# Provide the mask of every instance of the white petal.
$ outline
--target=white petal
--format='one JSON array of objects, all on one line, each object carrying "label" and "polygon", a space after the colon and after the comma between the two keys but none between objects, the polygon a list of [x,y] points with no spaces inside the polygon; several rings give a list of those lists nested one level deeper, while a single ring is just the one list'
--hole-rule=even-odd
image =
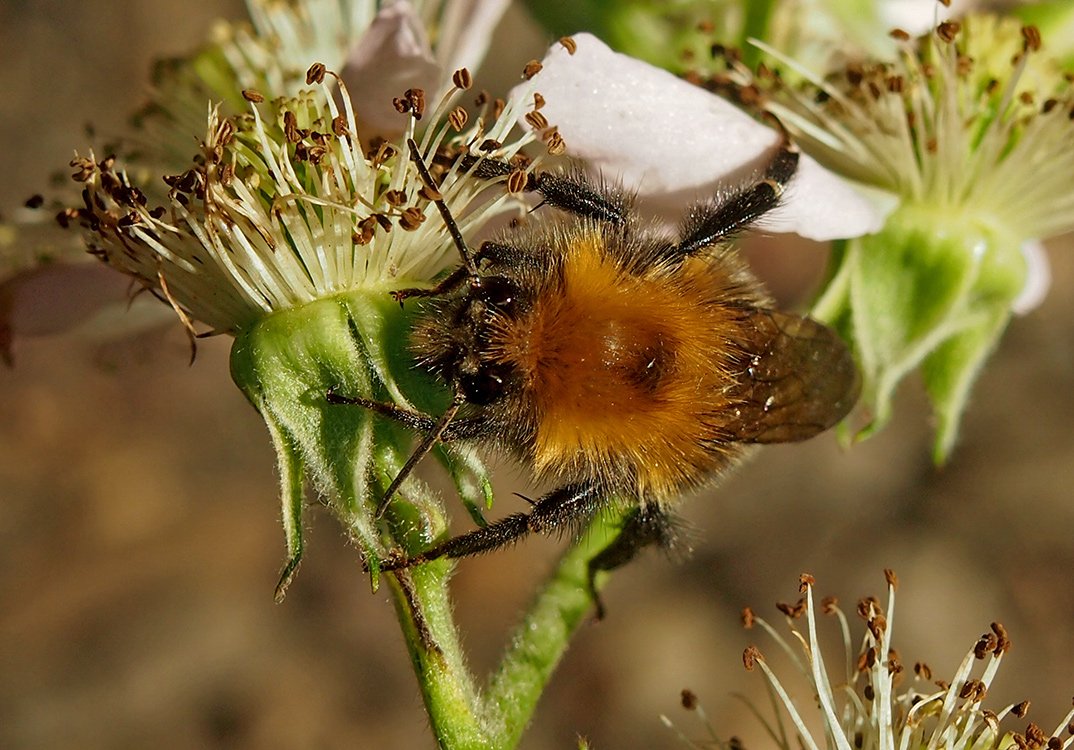
[{"label": "white petal", "polygon": [[1015,314],[1024,315],[1040,305],[1046,295],[1051,283],[1050,264],[1043,243],[1039,240],[1030,240],[1023,243],[1021,248],[1026,265],[1027,276],[1022,290],[1012,303],[1011,308]]},{"label": "white petal", "polygon": [[509,0],[459,0],[445,6],[435,53],[445,79],[442,83],[439,95],[443,94],[451,84],[448,77],[457,69],[467,67],[472,73],[479,67],[487,52],[494,31],[509,4]]},{"label": "white petal", "polygon": [[881,0],[877,5],[881,22],[888,28],[899,28],[914,36],[919,36],[927,33],[935,27],[939,22],[968,11],[973,4],[967,0],[954,0],[949,7],[935,0]]},{"label": "white petal", "polygon": [[408,0],[400,0],[381,9],[369,27],[355,44],[348,57],[342,75],[361,123],[383,133],[398,133],[404,130],[407,120],[393,107],[393,99],[400,96],[409,88],[420,88],[431,94],[438,86],[440,70],[433,56],[423,23]]},{"label": "white petal", "polygon": [[[547,102],[542,112],[564,137],[568,154],[586,161],[592,168],[638,192],[643,201],[658,212],[677,211],[692,201],[713,196],[753,179],[763,170],[781,136],[773,129],[762,125],[725,100],[646,63],[614,52],[590,34],[575,35],[577,50],[572,56],[558,43],[550,50],[534,83]],[[761,227],[793,232],[812,239],[823,240],[857,236],[878,230],[893,202],[878,206],[871,195],[805,157],[798,176],[793,180],[784,203]]]}]

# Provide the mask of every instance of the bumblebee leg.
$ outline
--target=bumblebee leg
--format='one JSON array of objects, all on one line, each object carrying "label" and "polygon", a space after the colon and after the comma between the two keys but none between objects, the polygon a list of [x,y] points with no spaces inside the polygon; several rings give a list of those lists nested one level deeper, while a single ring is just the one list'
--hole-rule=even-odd
[{"label": "bumblebee leg", "polygon": [[599,190],[587,181],[549,172],[543,172],[531,176],[532,188],[528,184],[526,188],[537,191],[544,199],[542,203],[579,216],[613,224],[621,224],[625,222],[628,209],[628,202],[617,194]]},{"label": "bumblebee leg", "polygon": [[352,397],[340,395],[333,387],[326,392],[325,397],[328,403],[334,405],[352,405],[359,406],[394,420],[415,431],[426,432],[432,429],[437,422],[432,417],[416,411],[402,407],[390,402],[381,402],[361,397]]},{"label": "bumblebee leg", "polygon": [[[525,190],[539,193],[543,198],[542,205],[546,204],[575,215],[613,224],[622,224],[626,219],[630,202],[619,194],[599,189],[582,177],[573,177],[550,172],[533,172],[527,175]],[[510,175],[517,169],[507,162],[488,158],[480,158],[469,155],[463,158],[463,169],[473,168],[473,175],[485,179],[493,179]]]},{"label": "bumblebee leg", "polygon": [[385,561],[381,570],[392,570],[409,567],[443,557],[458,558],[488,552],[515,542],[530,533],[545,533],[562,530],[566,527],[578,524],[589,518],[605,501],[605,496],[596,486],[587,484],[566,486],[542,496],[535,502],[531,513],[518,513],[508,516],[485,527],[451,539],[427,551],[413,557]]},{"label": "bumblebee leg", "polygon": [[672,546],[675,536],[672,518],[657,504],[645,503],[635,509],[625,520],[618,537],[589,561],[587,585],[596,607],[596,620],[604,619],[605,609],[596,588],[595,579],[598,572],[613,570],[632,561],[643,548],[655,544],[665,549]]},{"label": "bumblebee leg", "polygon": [[409,288],[391,291],[390,294],[395,301],[402,304],[404,300],[415,297],[432,297],[441,296],[453,290],[472,277],[470,272],[465,266],[461,266],[432,288]]},{"label": "bumblebee leg", "polygon": [[683,236],[675,251],[678,256],[691,255],[740,231],[777,206],[787,184],[796,172],[799,159],[799,148],[785,135],[779,150],[767,166],[761,179],[754,184],[730,195],[727,199],[715,204],[702,204],[691,211],[683,232]]},{"label": "bumblebee leg", "polygon": [[[417,411],[405,408],[390,402],[382,402],[362,397],[343,396],[333,388],[325,393],[326,402],[335,405],[353,405],[362,407],[400,423],[416,432],[429,433],[437,427],[439,420]],[[440,442],[471,439],[484,434],[485,427],[484,420],[476,417],[453,420],[439,435]]]}]

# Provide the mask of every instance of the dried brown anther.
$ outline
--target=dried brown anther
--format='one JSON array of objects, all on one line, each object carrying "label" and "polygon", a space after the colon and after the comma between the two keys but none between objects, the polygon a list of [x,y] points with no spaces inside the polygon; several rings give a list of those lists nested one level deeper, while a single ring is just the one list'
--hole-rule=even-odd
[{"label": "dried brown anther", "polygon": [[456,106],[448,116],[449,122],[456,132],[461,132],[468,121],[468,115],[465,109],[460,106]]},{"label": "dried brown anther", "polygon": [[961,30],[961,24],[955,21],[944,21],[939,24],[936,30],[937,36],[943,41],[949,43],[954,41],[957,37]]},{"label": "dried brown anther", "polygon": [[424,212],[415,207],[411,207],[404,210],[398,221],[400,227],[406,231],[415,231],[426,219]]},{"label": "dried brown anther", "polygon": [[755,646],[751,645],[744,650],[743,655],[743,664],[747,671],[753,671],[757,661],[763,661],[763,657],[759,649]]},{"label": "dried brown anther", "polygon": [[507,181],[507,190],[513,194],[518,194],[523,192],[527,189],[529,182],[529,174],[523,170],[513,170],[509,175]]},{"label": "dried brown anther", "polygon": [[284,134],[288,142],[296,144],[302,140],[303,134],[301,130],[298,126],[297,117],[293,111],[288,110],[284,112]]},{"label": "dried brown anther", "polygon": [[452,77],[452,84],[458,89],[463,90],[467,90],[471,88],[473,83],[472,75],[467,68],[463,67],[453,72]]},{"label": "dried brown anther", "polygon": [[549,125],[547,118],[541,113],[535,110],[528,112],[525,116],[526,121],[534,130],[545,130]]},{"label": "dried brown anther", "polygon": [[424,185],[424,183],[417,194],[424,199],[430,201],[442,200],[443,197],[439,190],[429,185]]},{"label": "dried brown anther", "polygon": [[1022,27],[1021,31],[1023,39],[1023,47],[1024,51],[1039,51],[1042,44],[1041,34],[1039,30],[1036,26],[1029,25]]},{"label": "dried brown anther", "polygon": [[307,71],[305,80],[307,85],[318,84],[322,83],[326,74],[326,66],[322,63],[317,62],[311,65]]},{"label": "dried brown anther", "polygon": [[566,144],[562,136],[557,132],[553,132],[546,142],[546,149],[549,154],[555,156],[562,155],[566,150]]}]

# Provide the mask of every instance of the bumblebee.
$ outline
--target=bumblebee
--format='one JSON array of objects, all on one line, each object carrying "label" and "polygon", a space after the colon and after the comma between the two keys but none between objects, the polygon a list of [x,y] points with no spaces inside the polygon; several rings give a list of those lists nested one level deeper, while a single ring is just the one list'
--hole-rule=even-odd
[{"label": "bumblebee", "polygon": [[[638,219],[629,195],[579,176],[547,172],[528,175],[526,188],[536,192],[557,215],[540,217],[470,251],[441,199],[436,202],[461,255],[462,264],[433,288],[395,291],[395,299],[424,298],[425,307],[409,342],[418,365],[444,381],[455,395],[449,408],[439,419],[384,403],[329,393],[331,402],[363,405],[425,435],[383,499],[387,502],[413,467],[438,441],[474,441],[499,449],[530,469],[537,480],[557,488],[535,500],[528,513],[516,513],[416,554],[383,561],[381,569],[394,570],[446,556],[456,558],[494,550],[530,534],[571,530],[614,502],[632,505],[619,537],[590,562],[590,587],[597,571],[618,567],[648,544],[670,545],[674,524],[668,509],[683,495],[725,473],[751,444],[802,441],[830,428],[848,413],[858,396],[859,380],[849,349],[831,329],[808,318],[780,312],[731,245],[731,240],[776,205],[798,166],[798,150],[786,137],[756,182],[689,209],[676,236]],[[512,168],[495,160],[470,158],[469,166],[481,177],[507,176]],[[431,194],[436,186],[414,142],[409,143],[413,159]]]}]

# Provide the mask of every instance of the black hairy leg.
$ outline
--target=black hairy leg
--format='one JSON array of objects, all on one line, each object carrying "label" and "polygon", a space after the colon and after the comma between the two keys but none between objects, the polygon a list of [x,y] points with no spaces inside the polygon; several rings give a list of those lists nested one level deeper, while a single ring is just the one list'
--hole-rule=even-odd
[{"label": "black hairy leg", "polygon": [[[383,402],[356,396],[343,396],[333,388],[326,392],[325,397],[328,403],[334,405],[352,405],[364,408],[391,419],[416,432],[427,433],[434,431],[441,420],[411,409],[402,407],[390,402]],[[484,435],[487,429],[484,419],[476,416],[452,420],[439,434],[439,442],[446,442],[473,439]]]},{"label": "black hairy leg", "polygon": [[617,537],[606,547],[589,561],[587,583],[589,591],[596,607],[596,620],[604,619],[605,607],[596,589],[595,580],[597,572],[614,570],[630,562],[645,548],[654,544],[666,550],[672,548],[676,536],[673,518],[657,504],[642,503],[627,516]]},{"label": "black hairy leg", "polygon": [[738,233],[778,205],[787,184],[796,172],[800,155],[799,148],[785,134],[779,149],[767,166],[761,178],[755,183],[733,193],[723,201],[696,206],[692,211],[684,230],[684,235],[675,251],[679,256],[687,256],[698,252]]},{"label": "black hairy leg", "polygon": [[543,496],[534,502],[531,512],[512,514],[487,526],[450,539],[424,552],[412,557],[387,560],[381,563],[380,570],[395,570],[420,564],[443,557],[458,558],[489,552],[511,544],[531,533],[561,532],[579,526],[590,519],[606,502],[606,494],[591,483],[564,486]]},{"label": "black hairy leg", "polygon": [[[602,191],[580,176],[574,177],[553,172],[532,172],[527,175],[525,188],[526,192],[536,192],[543,197],[542,205],[548,205],[577,216],[617,225],[624,223],[629,211],[629,202],[621,196]],[[473,175],[485,179],[492,179],[512,174],[517,169],[505,161],[469,156],[463,157],[463,168],[475,165]]]}]

